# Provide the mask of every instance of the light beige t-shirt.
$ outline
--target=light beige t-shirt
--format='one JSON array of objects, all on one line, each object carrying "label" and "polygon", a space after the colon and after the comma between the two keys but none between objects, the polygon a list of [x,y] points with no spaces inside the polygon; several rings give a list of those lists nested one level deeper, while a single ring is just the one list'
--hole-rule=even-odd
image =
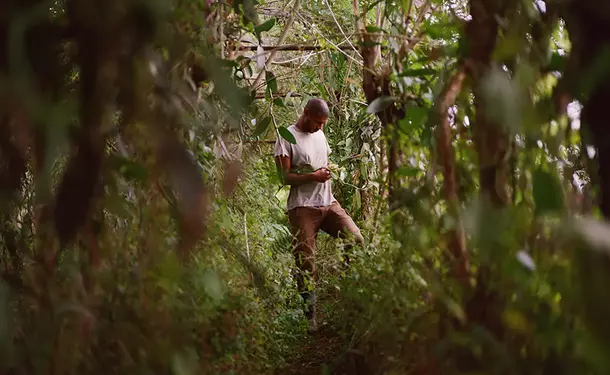
[{"label": "light beige t-shirt", "polygon": [[[296,144],[292,144],[279,136],[275,144],[275,156],[286,156],[291,158],[291,162],[292,170],[299,169],[308,169],[313,171],[323,167],[328,167],[328,156],[331,152],[328,142],[322,130],[313,133],[303,132],[298,129],[294,124],[287,128],[294,136],[296,140]],[[336,201],[331,190],[331,179],[323,183],[312,182],[298,186],[291,186],[289,196],[287,202],[287,211],[297,207],[320,207],[327,206]]]}]

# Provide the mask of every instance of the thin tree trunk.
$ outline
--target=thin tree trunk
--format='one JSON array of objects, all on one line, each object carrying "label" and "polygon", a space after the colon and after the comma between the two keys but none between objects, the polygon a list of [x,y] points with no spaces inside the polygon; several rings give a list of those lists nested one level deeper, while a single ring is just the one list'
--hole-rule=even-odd
[{"label": "thin tree trunk", "polygon": [[[510,202],[507,188],[508,164],[508,138],[499,124],[492,122],[486,114],[487,104],[480,90],[481,85],[491,67],[492,55],[495,50],[499,27],[498,22],[506,13],[507,6],[511,4],[510,0],[500,2],[493,0],[470,0],[471,19],[466,28],[469,48],[465,62],[466,71],[473,83],[475,115],[473,126],[475,145],[479,159],[480,194],[489,209],[501,208]],[[465,298],[465,311],[469,324],[481,325],[498,340],[502,340],[504,328],[501,318],[502,302],[497,292],[491,287],[492,265],[482,261],[478,266],[475,289]],[[464,372],[481,371],[481,363],[470,351],[459,354],[457,367]]]},{"label": "thin tree trunk", "polygon": [[464,81],[466,77],[466,73],[464,68],[461,66],[451,79],[437,101],[436,108],[439,118],[439,122],[436,131],[436,135],[440,162],[443,168],[445,197],[448,203],[450,215],[456,220],[455,228],[449,233],[450,239],[450,250],[455,260],[455,276],[461,283],[466,284],[468,281],[468,263],[466,245],[466,238],[462,222],[459,211],[459,201],[457,193],[456,168],[453,152],[452,139],[449,117],[449,109],[454,103],[461,90]]}]

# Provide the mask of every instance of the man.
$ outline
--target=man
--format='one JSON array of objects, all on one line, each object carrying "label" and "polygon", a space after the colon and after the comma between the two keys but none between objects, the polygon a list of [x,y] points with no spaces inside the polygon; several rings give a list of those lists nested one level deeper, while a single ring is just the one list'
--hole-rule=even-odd
[{"label": "man", "polygon": [[310,330],[315,331],[317,327],[316,318],[316,302],[315,293],[312,289],[317,278],[315,259],[317,233],[320,229],[336,238],[352,234],[358,243],[363,244],[364,240],[358,227],[333,196],[331,189],[331,174],[328,168],[330,148],[322,129],[329,116],[329,110],[326,102],[317,98],[309,99],[302,114],[296,123],[288,128],[296,140],[296,144],[292,144],[281,137],[276,140],[274,154],[283,183],[291,186],[287,204],[288,216],[294,238],[293,251],[299,271],[297,278],[299,292],[307,303],[307,315]]}]

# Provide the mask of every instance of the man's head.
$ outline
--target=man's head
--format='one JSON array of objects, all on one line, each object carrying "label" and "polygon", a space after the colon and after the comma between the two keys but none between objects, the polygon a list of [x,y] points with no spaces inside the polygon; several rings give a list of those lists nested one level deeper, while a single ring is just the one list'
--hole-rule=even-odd
[{"label": "man's head", "polygon": [[311,98],[307,103],[304,109],[301,119],[300,127],[304,132],[314,133],[321,129],[328,119],[329,115],[329,109],[327,104],[324,100],[317,98]]}]

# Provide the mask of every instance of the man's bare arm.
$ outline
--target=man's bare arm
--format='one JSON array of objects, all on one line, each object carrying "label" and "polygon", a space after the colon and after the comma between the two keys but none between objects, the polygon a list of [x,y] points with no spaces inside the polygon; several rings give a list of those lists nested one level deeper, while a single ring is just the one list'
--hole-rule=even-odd
[{"label": "man's bare arm", "polygon": [[324,182],[331,178],[330,170],[324,168],[319,169],[311,173],[305,174],[300,174],[291,172],[291,161],[289,157],[283,156],[277,156],[275,159],[278,170],[281,179],[284,184],[293,186],[297,186],[313,182]]}]

